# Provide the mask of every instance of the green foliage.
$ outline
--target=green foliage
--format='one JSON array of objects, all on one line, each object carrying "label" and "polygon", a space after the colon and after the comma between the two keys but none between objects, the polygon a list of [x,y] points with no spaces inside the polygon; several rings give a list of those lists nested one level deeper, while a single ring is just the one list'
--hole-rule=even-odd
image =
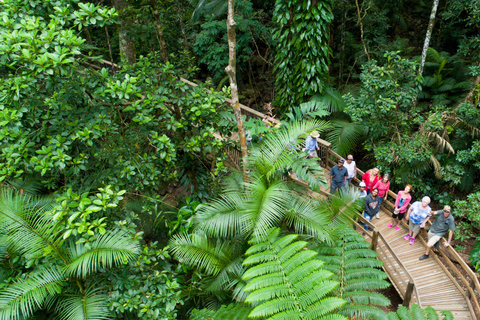
[{"label": "green foliage", "polygon": [[452,313],[449,311],[444,310],[440,312],[443,316],[441,319],[436,312],[432,307],[428,306],[423,310],[418,304],[413,304],[410,309],[410,310],[404,306],[400,306],[397,312],[389,312],[388,316],[388,320],[407,320],[414,319],[443,320],[454,320]]},{"label": "green foliage", "polygon": [[139,252],[138,240],[132,238],[131,234],[112,228],[92,241],[88,247],[83,242],[75,243],[73,237],[65,241],[63,236],[65,229],[61,223],[53,219],[49,209],[50,205],[29,196],[18,195],[5,188],[0,195],[0,234],[5,241],[11,261],[9,266],[17,266],[16,272],[11,272],[6,284],[0,293],[0,319],[21,319],[29,317],[39,309],[49,314],[57,313],[60,319],[105,319],[110,318],[105,313],[106,305],[105,296],[99,293],[102,288],[93,289],[94,273],[120,265],[135,258]]},{"label": "green foliage", "polygon": [[157,243],[152,243],[147,246],[145,244],[141,253],[137,259],[129,261],[127,265],[115,268],[104,273],[104,278],[101,283],[109,288],[109,294],[106,301],[112,317],[119,319],[176,319],[178,311],[177,306],[184,303],[181,297],[181,284],[182,278],[173,270],[174,266],[169,263],[170,255],[166,249],[159,249]]},{"label": "green foliage", "polygon": [[248,316],[252,309],[253,308],[238,304],[231,304],[227,306],[223,305],[219,310],[215,311],[210,310],[206,309],[198,310],[193,310],[190,320],[248,320]]},{"label": "green foliage", "polygon": [[[0,180],[12,177],[21,181],[32,175],[39,176],[45,187],[53,190],[65,185],[76,190],[91,190],[108,184],[142,193],[153,194],[166,183],[181,178],[193,191],[212,180],[211,164],[223,161],[223,143],[212,136],[214,132],[224,133],[230,131],[233,123],[221,128],[217,125],[219,118],[218,111],[223,99],[221,95],[208,93],[201,88],[192,88],[177,79],[172,65],[160,65],[155,55],[139,58],[136,66],[123,66],[113,74],[106,69],[95,70],[87,67],[98,62],[98,58],[82,56],[83,40],[74,31],[83,18],[77,21],[77,16],[84,17],[87,9],[95,11],[89,15],[107,15],[102,21],[115,16],[115,12],[99,7],[85,6],[71,14],[55,8],[52,2],[45,2],[46,10],[52,10],[48,20],[40,19],[30,4],[8,2],[8,10],[18,13],[9,17],[4,11],[0,20],[0,39],[2,43],[0,102],[3,112],[0,118],[1,155]],[[213,188],[207,188],[204,197],[208,197]],[[26,28],[25,32],[18,32],[19,27]]]},{"label": "green foliage", "polygon": [[279,24],[274,36],[276,43],[276,51],[274,69],[277,92],[275,97],[277,105],[286,111],[290,107],[304,102],[307,96],[324,92],[327,80],[330,49],[328,43],[328,26],[333,19],[331,0],[322,0],[314,2],[303,0],[276,0],[273,20]]},{"label": "green foliage", "polygon": [[467,196],[467,200],[454,200],[454,207],[456,208],[455,213],[455,219],[462,219],[468,221],[478,228],[480,228],[480,192],[475,192],[477,193],[472,193]]},{"label": "green foliage", "polygon": [[255,305],[249,316],[251,318],[262,318],[273,319],[281,317],[292,319],[347,319],[335,313],[336,310],[345,304],[345,300],[334,297],[328,297],[329,292],[338,286],[338,282],[328,279],[333,275],[322,268],[324,263],[319,260],[313,259],[316,254],[314,251],[304,250],[307,243],[303,241],[295,241],[298,235],[288,235],[278,240],[279,228],[268,230],[267,236],[255,237],[251,240],[252,246],[246,251],[247,257],[242,265],[249,267],[243,276],[248,282],[244,290],[250,292],[245,301]]},{"label": "green foliage", "polygon": [[372,151],[377,162],[384,167],[394,167],[393,174],[399,184],[412,183],[416,184],[421,182],[420,177],[428,172],[433,168],[437,178],[441,178],[441,165],[437,159],[436,154],[445,150],[451,152],[453,149],[445,135],[443,119],[434,111],[426,114],[419,105],[415,103],[417,96],[421,89],[422,78],[416,75],[416,62],[399,57],[398,53],[385,53],[386,62],[381,66],[374,60],[365,65],[361,76],[362,84],[359,93],[356,97],[351,93],[344,95],[347,105],[346,112],[351,116],[353,121],[361,123],[368,128],[368,137],[364,147],[368,150]]},{"label": "green foliage", "polygon": [[446,106],[451,107],[458,103],[464,92],[468,91],[470,87],[470,83],[466,78],[468,71],[464,63],[460,58],[460,54],[451,56],[446,52],[439,52],[430,47],[428,51],[426,59],[422,92],[418,96],[419,100],[423,102],[427,106],[433,107],[440,106]]},{"label": "green foliage", "polygon": [[469,56],[473,58],[478,56],[480,52],[480,39],[478,26],[480,25],[480,18],[478,4],[477,0],[454,0],[448,2],[448,9],[441,14],[447,23],[447,31],[452,32],[454,37],[458,39],[459,42],[458,51],[464,55]]},{"label": "green foliage", "polygon": [[[199,62],[207,65],[208,70],[212,72],[214,81],[217,83],[221,80],[226,77],[225,68],[228,64],[229,55],[228,50],[227,28],[224,17],[221,19],[211,16],[209,20],[201,25],[201,32],[197,35],[194,47],[194,51],[199,57]],[[237,76],[241,80],[241,75],[245,73],[255,47],[253,41],[270,43],[271,36],[267,29],[258,19],[258,14],[254,10],[251,1],[240,1],[235,4],[235,18],[236,43],[237,57],[236,55]]]},{"label": "green foliage", "polygon": [[369,249],[370,244],[364,241],[362,237],[355,231],[345,226],[340,226],[338,231],[339,237],[333,245],[318,245],[312,249],[319,253],[318,259],[325,261],[324,269],[330,271],[334,274],[332,278],[340,283],[339,287],[335,290],[335,295],[339,297],[347,300],[347,304],[340,309],[339,313],[351,318],[362,319],[385,319],[386,315],[383,311],[375,306],[386,306],[390,305],[389,299],[379,293],[366,291],[369,290],[387,288],[390,284],[386,281],[387,275],[379,269],[382,265],[380,261],[376,259],[377,254],[372,250]]},{"label": "green foliage", "polygon": [[480,268],[480,237],[477,237],[476,241],[477,241],[474,245],[472,250],[469,252],[471,263],[471,264],[475,269],[478,273],[478,271]]}]

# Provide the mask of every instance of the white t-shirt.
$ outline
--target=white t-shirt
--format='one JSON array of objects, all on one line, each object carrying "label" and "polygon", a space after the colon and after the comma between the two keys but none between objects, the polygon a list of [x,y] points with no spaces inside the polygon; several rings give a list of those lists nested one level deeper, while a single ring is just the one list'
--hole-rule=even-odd
[{"label": "white t-shirt", "polygon": [[354,177],[355,173],[355,166],[356,164],[354,160],[352,160],[351,164],[347,164],[349,163],[346,161],[344,162],[344,166],[347,170],[348,174],[347,178],[349,179]]}]

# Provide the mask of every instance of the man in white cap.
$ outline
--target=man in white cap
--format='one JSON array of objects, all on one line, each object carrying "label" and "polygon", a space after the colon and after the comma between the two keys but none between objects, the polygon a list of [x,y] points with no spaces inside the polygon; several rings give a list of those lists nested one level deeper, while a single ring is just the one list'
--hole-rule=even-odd
[{"label": "man in white cap", "polygon": [[359,185],[359,188],[357,194],[358,198],[364,199],[367,195],[366,190],[365,191],[366,186],[365,182],[361,181]]},{"label": "man in white cap", "polygon": [[306,138],[305,143],[305,148],[309,153],[309,158],[318,157],[317,151],[319,150],[317,138],[319,138],[319,133],[316,131],[312,131],[310,134],[310,136]]},{"label": "man in white cap", "polygon": [[455,229],[455,222],[453,217],[451,214],[451,207],[447,205],[443,210],[431,211],[430,210],[430,214],[438,216],[433,223],[428,233],[428,241],[427,246],[426,253],[419,258],[419,260],[424,260],[429,258],[429,254],[430,250],[434,245],[437,250],[439,247],[439,241],[443,235],[445,235],[447,231],[449,231],[448,238],[447,242],[444,242],[444,246],[447,247],[449,246],[453,236],[453,232]]}]

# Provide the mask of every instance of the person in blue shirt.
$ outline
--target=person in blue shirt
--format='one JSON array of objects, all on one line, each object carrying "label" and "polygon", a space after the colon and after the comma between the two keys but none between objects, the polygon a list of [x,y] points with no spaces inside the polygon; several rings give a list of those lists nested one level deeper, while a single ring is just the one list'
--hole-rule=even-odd
[{"label": "person in blue shirt", "polygon": [[319,133],[316,131],[312,131],[309,137],[306,138],[305,143],[305,149],[308,151],[309,155],[310,158],[317,157],[318,157],[317,150],[318,152],[319,148],[317,138],[319,138]]},{"label": "person in blue shirt", "polygon": [[431,207],[428,205],[431,201],[429,196],[423,197],[421,202],[417,201],[411,205],[409,209],[405,218],[409,221],[409,233],[403,238],[406,240],[410,240],[409,244],[412,245],[414,244],[416,236],[420,231],[420,229],[425,227],[426,222],[430,219],[431,215]]},{"label": "person in blue shirt", "polygon": [[344,159],[339,159],[338,164],[332,167],[331,171],[330,172],[330,194],[334,194],[337,189],[342,190],[345,186],[348,174],[348,173],[347,169],[343,166],[344,162]]}]

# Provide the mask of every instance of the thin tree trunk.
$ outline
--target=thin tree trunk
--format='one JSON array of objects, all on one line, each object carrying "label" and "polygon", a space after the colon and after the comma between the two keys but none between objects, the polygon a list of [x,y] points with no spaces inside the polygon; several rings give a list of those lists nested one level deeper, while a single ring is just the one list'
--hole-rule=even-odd
[{"label": "thin tree trunk", "polygon": [[430,40],[433,28],[435,23],[435,19],[438,5],[439,4],[439,0],[434,0],[430,17],[428,26],[425,40],[421,58],[421,64],[419,68],[419,75],[422,75],[429,45]]},{"label": "thin tree trunk", "polygon": [[363,8],[363,4],[362,3],[362,9],[360,7],[358,1],[359,0],[355,0],[355,4],[356,4],[358,18],[357,23],[360,27],[361,35],[361,42],[364,49],[365,55],[367,56],[367,60],[370,61],[370,57],[364,40],[364,34],[363,25],[362,21],[366,15],[368,10],[369,9],[371,4],[371,0],[370,0],[369,5],[365,10],[365,13],[362,18],[361,13]]},{"label": "thin tree trunk", "polygon": [[166,44],[163,32],[163,25],[160,19],[160,17],[158,9],[156,2],[156,0],[152,0],[151,3],[152,11],[154,19],[156,23],[156,27],[158,35],[160,47],[160,52],[163,63],[169,62],[168,61],[168,54],[166,46]]},{"label": "thin tree trunk", "polygon": [[114,64],[113,60],[112,51],[110,43],[110,39],[108,31],[106,24],[104,27],[106,35],[107,42],[109,50],[110,61],[112,65],[112,69],[115,73],[115,67],[113,66]]},{"label": "thin tree trunk", "polygon": [[247,181],[246,170],[246,160],[248,153],[243,122],[240,105],[239,104],[238,90],[236,76],[236,39],[235,28],[236,24],[234,20],[234,0],[228,0],[227,32],[229,49],[229,63],[225,70],[230,79],[230,83],[232,100],[232,104],[238,128],[241,150],[243,163],[244,177],[245,182]]},{"label": "thin tree trunk", "polygon": [[128,6],[126,0],[112,0],[113,5],[115,9],[119,12],[121,20],[118,28],[119,38],[120,55],[126,58],[128,64],[135,64],[136,60],[135,41],[127,35],[129,29],[131,29],[131,24],[128,18],[125,17],[125,11]]}]

